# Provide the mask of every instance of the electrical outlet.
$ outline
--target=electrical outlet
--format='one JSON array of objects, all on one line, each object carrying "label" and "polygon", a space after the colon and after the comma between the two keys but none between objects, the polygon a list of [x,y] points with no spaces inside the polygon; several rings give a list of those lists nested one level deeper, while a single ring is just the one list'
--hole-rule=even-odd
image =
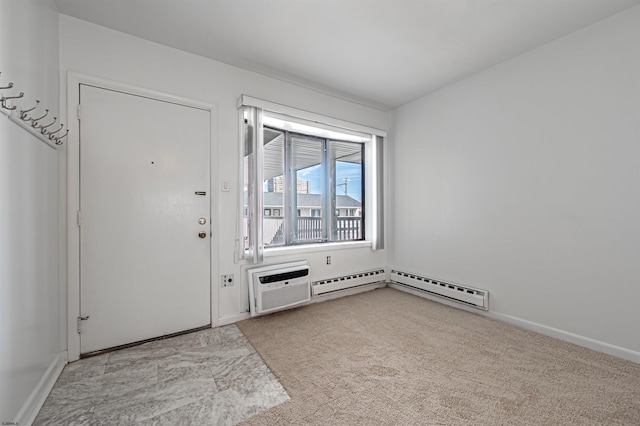
[{"label": "electrical outlet", "polygon": [[326,263],[327,265],[331,265],[331,256],[327,256],[326,259]]},{"label": "electrical outlet", "polygon": [[233,286],[234,284],[234,275],[232,274],[228,274],[226,275],[221,275],[221,285],[222,287],[226,287]]}]

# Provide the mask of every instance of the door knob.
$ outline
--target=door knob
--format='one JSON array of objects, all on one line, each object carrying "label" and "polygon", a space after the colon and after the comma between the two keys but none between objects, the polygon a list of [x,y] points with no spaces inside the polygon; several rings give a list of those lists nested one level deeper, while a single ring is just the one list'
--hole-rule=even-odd
[{"label": "door knob", "polygon": [[199,238],[205,238],[206,236],[206,232],[202,231],[198,233]]}]

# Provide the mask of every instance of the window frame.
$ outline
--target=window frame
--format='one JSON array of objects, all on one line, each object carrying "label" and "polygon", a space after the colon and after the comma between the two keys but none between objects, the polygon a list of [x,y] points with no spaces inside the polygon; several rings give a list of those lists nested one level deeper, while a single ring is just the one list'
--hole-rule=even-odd
[{"label": "window frame", "polygon": [[[338,228],[337,221],[340,216],[337,204],[337,193],[333,177],[338,161],[331,157],[332,150],[331,143],[342,143],[359,145],[361,160],[361,189],[360,199],[362,212],[365,212],[365,162],[366,142],[357,142],[325,138],[268,126],[263,127],[270,130],[282,133],[284,137],[283,152],[283,176],[284,182],[290,182],[283,189],[283,199],[285,207],[283,212],[284,222],[284,246],[296,246],[342,242],[361,241],[366,239],[365,214],[360,215],[360,238],[354,239],[338,239]],[[318,217],[321,221],[321,238],[313,238],[301,239],[298,231],[299,219],[301,217],[297,194],[298,172],[295,166],[295,139],[319,143],[322,156],[320,164],[322,168],[322,189],[320,193],[322,203],[319,215],[313,216],[313,212],[319,209],[310,209],[311,217]],[[322,214],[322,211],[335,213],[333,214]]]},{"label": "window frame", "polygon": [[[371,135],[370,141],[365,142],[366,157],[362,165],[365,170],[365,192],[363,196],[368,202],[361,212],[365,225],[364,234],[366,240],[329,242],[318,244],[314,243],[291,246],[281,246],[270,250],[272,255],[297,252],[301,250],[310,252],[327,249],[368,246],[373,250],[384,249],[384,220],[385,203],[384,196],[385,182],[383,172],[386,131],[263,100],[242,94],[238,101],[240,145],[239,168],[240,181],[239,218],[236,237],[238,258],[247,260],[251,263],[261,263],[264,257],[264,244],[262,240],[262,217],[263,179],[260,175],[263,168],[263,149],[262,114],[264,110],[274,114],[286,116],[297,122],[310,124],[316,128],[331,130],[336,130],[341,133],[364,134]],[[248,189],[249,217],[243,216],[244,199],[243,192]],[[257,172],[246,177],[244,165],[249,156],[249,169]],[[247,250],[241,243],[245,238],[249,239]]]}]

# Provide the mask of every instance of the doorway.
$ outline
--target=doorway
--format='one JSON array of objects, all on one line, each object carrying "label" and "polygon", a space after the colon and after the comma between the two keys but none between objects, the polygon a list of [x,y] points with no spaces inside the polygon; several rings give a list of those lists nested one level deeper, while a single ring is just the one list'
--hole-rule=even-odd
[{"label": "doorway", "polygon": [[212,324],[211,269],[211,143],[212,115],[210,110],[154,97],[86,84],[79,84],[79,199],[78,220],[79,254],[78,314],[79,353],[84,354],[205,326]]}]

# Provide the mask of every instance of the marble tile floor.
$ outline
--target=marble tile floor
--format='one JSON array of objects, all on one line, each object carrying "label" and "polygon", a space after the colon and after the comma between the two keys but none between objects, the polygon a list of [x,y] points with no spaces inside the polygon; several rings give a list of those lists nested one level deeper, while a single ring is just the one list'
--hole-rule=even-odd
[{"label": "marble tile floor", "polygon": [[264,410],[289,400],[289,396],[235,324],[156,341],[73,362],[67,365],[51,392],[36,419],[33,425],[231,425],[242,421]]}]

